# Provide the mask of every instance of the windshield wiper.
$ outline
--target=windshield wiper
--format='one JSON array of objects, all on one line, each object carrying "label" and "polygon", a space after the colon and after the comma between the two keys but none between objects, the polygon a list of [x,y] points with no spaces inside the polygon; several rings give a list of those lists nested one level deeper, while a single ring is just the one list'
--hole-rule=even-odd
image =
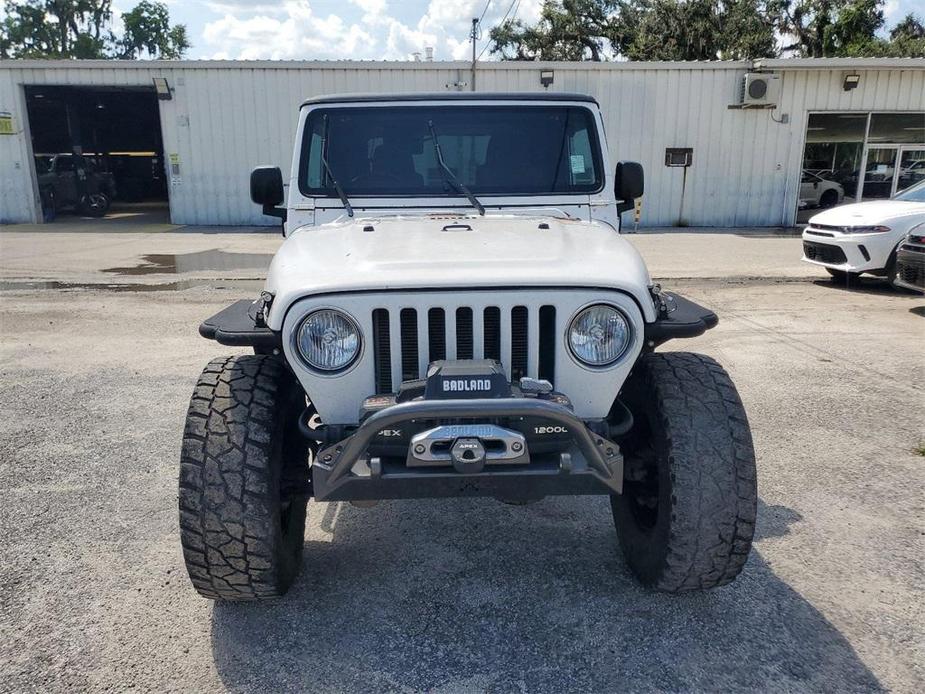
[{"label": "windshield wiper", "polygon": [[353,209],[346,194],[334,175],[326,158],[326,152],[328,125],[328,115],[323,116],[323,131],[320,145],[321,151],[321,155],[320,159],[329,179],[333,185],[349,217],[353,218],[354,214]]},{"label": "windshield wiper", "polygon": [[428,120],[428,125],[434,146],[437,161],[443,173],[444,180],[452,185],[460,192],[464,194],[472,205],[478,210],[480,215],[485,216],[485,208],[466,186],[460,181],[446,163],[443,157],[441,149],[437,138],[432,120]]}]

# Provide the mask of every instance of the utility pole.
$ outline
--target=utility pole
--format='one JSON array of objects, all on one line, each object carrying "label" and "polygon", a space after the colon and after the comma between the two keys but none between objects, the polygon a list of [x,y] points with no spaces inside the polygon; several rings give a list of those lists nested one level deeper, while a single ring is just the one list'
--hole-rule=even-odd
[{"label": "utility pole", "polygon": [[471,91],[476,91],[476,47],[477,47],[476,43],[478,38],[479,22],[479,18],[472,18],[472,28],[470,33],[470,37],[472,45],[471,81]]}]

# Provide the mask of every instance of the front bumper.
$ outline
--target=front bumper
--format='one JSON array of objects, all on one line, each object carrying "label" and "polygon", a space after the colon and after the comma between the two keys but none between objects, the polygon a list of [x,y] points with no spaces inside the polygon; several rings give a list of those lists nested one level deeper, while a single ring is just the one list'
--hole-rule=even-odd
[{"label": "front bumper", "polygon": [[802,233],[803,247],[803,261],[824,267],[849,272],[878,272],[885,269],[896,242],[892,232],[861,234],[845,234],[834,231],[824,231],[809,227]]},{"label": "front bumper", "polygon": [[920,292],[925,292],[925,246],[907,243],[899,247],[897,252],[895,285]]},{"label": "front bumper", "polygon": [[[370,416],[362,422],[353,434],[319,451],[312,464],[312,494],[319,501],[472,496],[492,496],[507,499],[531,499],[549,495],[612,494],[622,492],[623,460],[618,444],[593,432],[568,408],[553,402],[527,397],[489,399],[417,400],[393,405]],[[467,473],[444,467],[409,467],[401,460],[369,456],[367,449],[380,432],[414,422],[443,420],[484,423],[505,418],[532,418],[566,429],[572,440],[570,449],[564,453],[532,455],[526,450],[523,465],[487,465],[478,471]]]}]

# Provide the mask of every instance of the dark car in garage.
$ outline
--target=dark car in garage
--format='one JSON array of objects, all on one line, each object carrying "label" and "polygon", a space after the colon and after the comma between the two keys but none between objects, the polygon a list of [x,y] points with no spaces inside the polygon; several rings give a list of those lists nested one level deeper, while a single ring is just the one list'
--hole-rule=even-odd
[{"label": "dark car in garage", "polygon": [[35,160],[39,190],[45,214],[53,216],[63,209],[75,209],[82,214],[95,217],[102,217],[108,211],[116,190],[112,174],[101,170],[93,159],[77,154],[63,153],[48,155],[36,155]]}]

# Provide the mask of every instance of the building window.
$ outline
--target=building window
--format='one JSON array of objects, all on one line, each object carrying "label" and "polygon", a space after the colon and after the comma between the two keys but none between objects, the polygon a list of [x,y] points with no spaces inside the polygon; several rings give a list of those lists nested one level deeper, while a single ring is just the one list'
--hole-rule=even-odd
[{"label": "building window", "polygon": [[925,113],[812,113],[808,117],[797,216],[797,223],[804,223],[820,209],[865,200],[889,198],[925,178]]}]

